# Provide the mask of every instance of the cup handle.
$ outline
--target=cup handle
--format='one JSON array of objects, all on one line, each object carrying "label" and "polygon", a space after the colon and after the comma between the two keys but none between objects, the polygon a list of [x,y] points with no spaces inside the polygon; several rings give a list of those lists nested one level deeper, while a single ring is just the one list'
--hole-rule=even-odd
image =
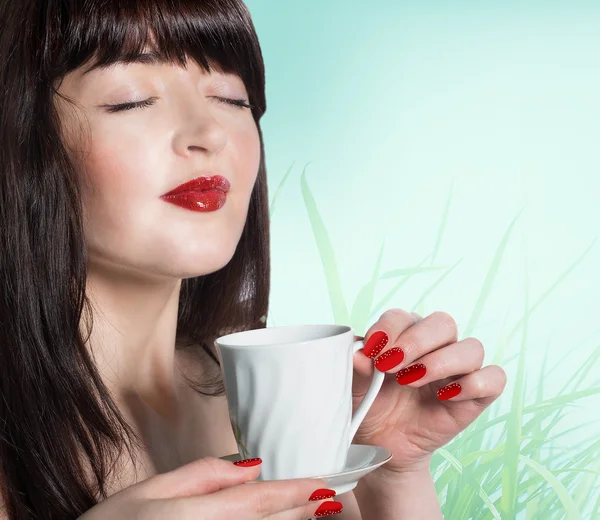
[{"label": "cup handle", "polygon": [[[350,427],[349,443],[351,444],[354,437],[360,425],[368,412],[381,388],[386,374],[378,370],[374,366],[374,372],[371,384],[366,394],[358,407],[352,416]],[[353,355],[360,349],[364,348],[364,340],[360,340],[353,343]]]}]

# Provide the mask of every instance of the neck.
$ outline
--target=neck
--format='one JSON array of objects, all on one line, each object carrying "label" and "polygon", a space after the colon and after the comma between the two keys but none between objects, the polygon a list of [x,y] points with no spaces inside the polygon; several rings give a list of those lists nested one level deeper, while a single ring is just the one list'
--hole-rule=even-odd
[{"label": "neck", "polygon": [[90,262],[88,269],[87,294],[93,306],[93,328],[87,344],[94,357],[103,380],[116,400],[125,403],[143,405],[163,417],[171,419],[178,413],[177,407],[179,388],[175,358],[175,343],[179,295],[182,279],[142,277],[138,272],[106,265],[100,262]]}]

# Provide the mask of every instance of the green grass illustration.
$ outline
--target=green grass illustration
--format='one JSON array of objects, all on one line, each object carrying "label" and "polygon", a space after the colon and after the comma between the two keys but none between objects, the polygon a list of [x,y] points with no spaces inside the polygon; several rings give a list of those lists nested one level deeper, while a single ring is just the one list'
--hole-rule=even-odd
[{"label": "green grass illustration", "polygon": [[[577,401],[600,393],[600,380],[590,388],[582,388],[587,376],[598,366],[600,344],[572,375],[564,375],[565,385],[547,390],[545,382],[553,381],[551,374],[561,363],[549,368],[546,353],[539,376],[528,382],[526,365],[530,318],[585,258],[596,240],[532,303],[527,282],[523,289],[523,314],[514,324],[506,323],[495,347],[494,363],[511,368],[508,385],[502,397],[484,411],[476,421],[452,441],[434,454],[431,468],[445,520],[486,520],[490,519],[567,520],[600,518],[600,441],[594,433],[595,419],[558,434],[557,427]],[[371,275],[359,292],[353,305],[349,305],[343,293],[338,266],[330,237],[306,178],[306,164],[300,177],[300,189],[322,264],[335,323],[350,325],[358,333],[363,333],[369,321],[383,311],[408,281],[423,273],[439,271],[439,275],[423,292],[412,310],[422,313],[426,301],[461,262],[462,258],[447,266],[434,265],[442,244],[450,213],[452,188],[445,205],[433,250],[416,266],[379,273],[385,247],[382,243]],[[475,331],[493,289],[510,238],[522,214],[522,209],[510,223],[499,243],[483,282],[469,320],[462,334],[466,338]],[[564,447],[559,443],[566,435],[576,431],[590,434],[586,439],[572,447]],[[375,301],[376,287],[392,280],[394,284],[380,301]],[[293,163],[278,187],[272,206],[290,176]],[[500,402],[510,404],[509,412],[500,412]]]}]

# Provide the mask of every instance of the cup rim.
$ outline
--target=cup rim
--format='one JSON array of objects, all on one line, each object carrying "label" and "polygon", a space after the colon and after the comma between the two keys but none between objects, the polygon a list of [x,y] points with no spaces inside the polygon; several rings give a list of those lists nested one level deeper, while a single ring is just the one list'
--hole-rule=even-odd
[{"label": "cup rim", "polygon": [[228,348],[255,348],[260,347],[277,348],[290,343],[277,342],[275,343],[258,343],[250,345],[230,342],[245,334],[254,334],[258,335],[268,333],[267,331],[272,331],[288,329],[308,329],[318,327],[328,328],[333,332],[321,337],[290,342],[294,344],[308,344],[341,336],[353,331],[352,327],[345,325],[331,324],[329,323],[321,324],[316,323],[314,324],[285,325],[279,326],[245,330],[236,332],[221,336],[214,341],[217,346]]}]

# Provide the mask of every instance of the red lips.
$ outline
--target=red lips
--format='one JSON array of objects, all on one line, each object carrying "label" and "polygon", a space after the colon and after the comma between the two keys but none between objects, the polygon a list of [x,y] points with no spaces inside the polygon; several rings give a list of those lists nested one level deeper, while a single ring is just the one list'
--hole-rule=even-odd
[{"label": "red lips", "polygon": [[230,188],[230,182],[225,178],[218,175],[206,176],[196,178],[181,185],[161,196],[163,200],[189,210],[199,212],[206,212],[218,210],[225,205],[227,194]]},{"label": "red lips", "polygon": [[194,192],[210,190],[217,190],[226,193],[230,190],[230,182],[225,178],[219,175],[212,176],[204,176],[193,179],[179,186],[162,196],[162,198],[177,195],[189,192]]}]

